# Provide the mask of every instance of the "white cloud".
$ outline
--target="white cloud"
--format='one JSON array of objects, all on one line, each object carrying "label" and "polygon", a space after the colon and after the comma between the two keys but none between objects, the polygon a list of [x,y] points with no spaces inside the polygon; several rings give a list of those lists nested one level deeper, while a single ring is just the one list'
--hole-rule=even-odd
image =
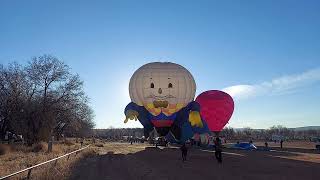
[{"label": "white cloud", "polygon": [[237,96],[241,97],[239,96],[246,98],[252,96],[255,92],[255,87],[251,85],[234,85],[236,86],[231,86],[223,89],[223,91],[228,93],[229,94],[233,97],[239,97]]},{"label": "white cloud", "polygon": [[270,81],[266,81],[262,83],[258,84],[248,85],[249,84],[244,84],[236,85],[224,88],[223,91],[224,91],[231,95],[233,98],[238,99],[244,99],[257,96],[269,94],[267,95],[270,95],[287,93],[293,91],[294,91],[302,87],[310,85],[313,83],[320,81],[320,68],[315,68],[317,69],[312,69],[302,73],[301,74],[289,75],[276,78]]}]

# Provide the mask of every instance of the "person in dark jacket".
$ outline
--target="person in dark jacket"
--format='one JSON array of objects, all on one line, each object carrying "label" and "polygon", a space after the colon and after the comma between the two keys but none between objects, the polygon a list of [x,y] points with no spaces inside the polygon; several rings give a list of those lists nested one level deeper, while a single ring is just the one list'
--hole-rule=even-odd
[{"label": "person in dark jacket", "polygon": [[182,158],[183,162],[186,161],[188,148],[187,147],[185,143],[181,146],[181,148],[180,149],[182,153]]},{"label": "person in dark jacket", "polygon": [[215,156],[218,162],[218,163],[222,163],[222,146],[221,141],[219,137],[216,137],[215,142],[214,140],[215,146]]},{"label": "person in dark jacket", "polygon": [[265,145],[265,150],[268,150],[268,142],[266,140]]}]

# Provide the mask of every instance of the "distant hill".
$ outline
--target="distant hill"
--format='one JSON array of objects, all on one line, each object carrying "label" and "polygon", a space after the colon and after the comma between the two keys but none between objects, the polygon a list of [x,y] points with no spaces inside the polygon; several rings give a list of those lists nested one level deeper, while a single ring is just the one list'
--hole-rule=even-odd
[{"label": "distant hill", "polygon": [[[305,126],[303,127],[289,128],[287,128],[295,131],[300,131],[315,130],[320,130],[320,126]],[[234,128],[235,131],[242,131],[247,128]],[[264,130],[262,129],[253,129],[256,130]]]},{"label": "distant hill", "polygon": [[304,127],[290,128],[291,129],[296,130],[294,131],[299,131],[314,130],[320,130],[320,126],[306,126]]}]

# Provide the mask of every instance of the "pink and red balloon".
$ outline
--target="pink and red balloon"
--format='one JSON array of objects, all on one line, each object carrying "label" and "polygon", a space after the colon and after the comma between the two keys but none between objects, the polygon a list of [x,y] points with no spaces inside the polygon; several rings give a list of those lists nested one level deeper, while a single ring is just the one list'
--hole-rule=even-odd
[{"label": "pink and red balloon", "polygon": [[231,96],[228,94],[222,91],[216,90],[211,90],[201,93],[196,99],[196,100],[200,105],[201,109],[200,110],[201,117],[205,120],[210,130],[214,132],[220,132],[228,122],[230,119],[233,113],[234,109],[234,102]]}]

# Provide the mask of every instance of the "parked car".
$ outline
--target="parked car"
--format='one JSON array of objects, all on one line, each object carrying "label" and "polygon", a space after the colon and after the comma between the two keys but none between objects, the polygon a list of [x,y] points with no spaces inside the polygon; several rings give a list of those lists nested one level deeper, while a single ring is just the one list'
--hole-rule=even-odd
[{"label": "parked car", "polygon": [[164,137],[157,137],[155,142],[156,146],[167,146],[168,142],[167,141]]},{"label": "parked car", "polygon": [[238,143],[231,145],[231,147],[229,148],[244,150],[255,150],[258,148],[253,144],[251,143],[241,142],[239,143]]},{"label": "parked car", "polygon": [[149,137],[148,140],[149,144],[151,144],[155,145],[155,140],[156,142],[155,138],[153,138]]}]

